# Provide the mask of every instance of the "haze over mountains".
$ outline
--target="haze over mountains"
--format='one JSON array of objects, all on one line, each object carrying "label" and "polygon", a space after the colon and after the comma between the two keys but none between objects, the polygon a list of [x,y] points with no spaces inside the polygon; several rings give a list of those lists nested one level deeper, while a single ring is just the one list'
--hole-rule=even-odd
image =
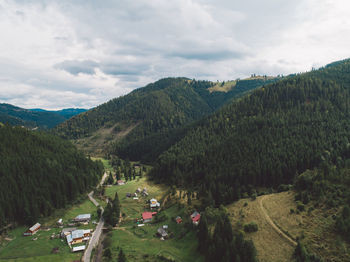
[{"label": "haze over mountains", "polygon": [[2,103],[0,106],[0,122],[18,126],[24,126],[30,128],[50,129],[70,118],[75,115],[87,111],[84,109],[79,109],[73,108],[54,111],[49,111],[41,109],[26,109],[18,107],[13,105]]}]

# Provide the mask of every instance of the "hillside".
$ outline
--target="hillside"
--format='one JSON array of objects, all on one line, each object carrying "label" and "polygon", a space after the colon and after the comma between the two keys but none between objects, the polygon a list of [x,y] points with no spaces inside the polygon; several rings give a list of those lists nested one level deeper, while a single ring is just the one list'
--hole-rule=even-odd
[{"label": "hillside", "polygon": [[350,60],[344,60],[334,65],[325,67],[319,70],[291,77],[264,87],[237,101],[230,104],[211,116],[204,119],[186,133],[185,137],[160,156],[151,175],[155,180],[198,190],[210,203],[214,200],[216,205],[239,199],[244,194],[255,194],[255,188],[263,186],[270,187],[292,182],[296,174],[319,165],[325,151],[333,159],[341,157],[350,140]]},{"label": "hillside", "polygon": [[88,159],[69,142],[57,137],[38,132],[32,132],[20,127],[13,127],[6,125],[0,125],[0,227],[10,223],[16,222],[20,224],[33,224],[40,216],[48,216],[57,208],[62,208],[73,201],[79,196],[95,185],[103,171],[103,167],[101,163]]},{"label": "hillside", "polygon": [[66,108],[68,109],[56,110],[56,111],[40,109],[30,109],[31,111],[42,112],[48,112],[57,114],[64,117],[66,119],[68,119],[74,116],[87,111],[87,109],[75,108]]},{"label": "hillside", "polygon": [[26,109],[7,104],[2,103],[0,106],[0,122],[5,123],[12,125],[24,126],[28,128],[50,129],[63,122],[73,116],[80,113],[86,111],[82,109],[65,109],[57,111],[48,111],[40,109]]},{"label": "hillside", "polygon": [[231,99],[242,95],[246,92],[270,82],[278,80],[278,78],[243,80],[229,84],[226,83],[225,91],[210,91],[209,89],[217,85],[225,85],[225,83],[215,83],[207,81],[198,81],[185,78],[166,78],[138,89],[125,96],[114,99],[67,121],[56,128],[56,133],[65,138],[74,139],[76,144],[90,154],[103,154],[107,152],[134,160],[152,161],[162,152],[181,137],[183,132],[180,128],[213,112]]}]

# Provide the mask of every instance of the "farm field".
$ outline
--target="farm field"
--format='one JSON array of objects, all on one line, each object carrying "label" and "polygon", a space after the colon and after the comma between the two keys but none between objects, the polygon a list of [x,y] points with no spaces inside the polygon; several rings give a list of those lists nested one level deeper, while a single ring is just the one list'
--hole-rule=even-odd
[{"label": "farm field", "polygon": [[[92,220],[97,220],[96,207],[87,199],[81,203],[64,210],[57,210],[54,215],[50,217],[37,222],[41,223],[42,227],[48,229],[39,230],[35,235],[23,237],[23,232],[27,231],[27,227],[19,227],[10,231],[7,237],[10,241],[2,239],[0,247],[0,262],[4,261],[29,262],[33,261],[44,262],[49,261],[56,262],[80,260],[82,253],[72,253],[67,244],[65,239],[58,238],[50,239],[51,235],[60,233],[62,229],[57,227],[56,223],[59,218],[63,218],[65,224],[71,219],[82,213],[89,213],[92,215],[92,219],[89,224],[78,227],[79,228],[90,228],[92,229],[96,226],[92,224]],[[55,254],[52,253],[53,248],[59,248],[59,252]]]},{"label": "farm field", "polygon": [[[129,181],[125,184],[127,185],[107,187],[105,194],[113,199],[116,191],[118,194],[121,205],[121,211],[123,218],[120,225],[107,234],[112,239],[110,247],[112,253],[112,257],[117,257],[119,252],[119,248],[122,248],[127,257],[128,261],[163,261],[164,258],[172,259],[176,261],[183,261],[200,262],[204,259],[197,253],[197,241],[196,232],[190,222],[189,215],[184,205],[175,203],[166,206],[161,212],[165,214],[165,220],[158,223],[147,223],[142,227],[138,227],[135,220],[141,217],[142,212],[149,210],[149,205],[146,203],[147,199],[156,198],[160,203],[167,192],[167,188],[161,185],[154,184],[144,177],[135,180]],[[126,197],[126,193],[134,193],[137,188],[143,189],[146,186],[149,196],[145,197],[139,196],[138,200]],[[168,226],[169,239],[163,240],[156,236],[157,229],[164,225]],[[184,223],[178,225],[175,221],[175,217],[179,215],[183,218]]]}]

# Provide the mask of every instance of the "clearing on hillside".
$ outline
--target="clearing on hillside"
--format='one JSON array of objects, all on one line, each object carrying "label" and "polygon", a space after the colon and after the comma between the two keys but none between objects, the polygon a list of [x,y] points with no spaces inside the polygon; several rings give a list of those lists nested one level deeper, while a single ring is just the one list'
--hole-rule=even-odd
[{"label": "clearing on hillside", "polygon": [[336,237],[334,230],[334,225],[335,221],[332,217],[335,211],[319,208],[315,209],[305,205],[305,211],[298,211],[295,200],[295,191],[288,191],[286,192],[278,193],[260,196],[256,200],[246,199],[242,199],[235,203],[228,206],[229,213],[231,214],[233,227],[237,229],[242,229],[243,225],[252,222],[256,222],[258,226],[258,231],[253,233],[246,233],[247,238],[252,239],[258,252],[258,257],[260,262],[292,261],[293,254],[296,244],[296,238],[302,239],[310,251],[321,257],[326,261],[350,261],[349,246]]}]

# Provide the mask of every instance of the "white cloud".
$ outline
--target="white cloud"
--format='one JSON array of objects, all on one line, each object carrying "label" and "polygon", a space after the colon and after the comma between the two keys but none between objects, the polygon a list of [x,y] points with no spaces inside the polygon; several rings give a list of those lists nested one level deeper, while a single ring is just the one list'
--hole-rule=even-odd
[{"label": "white cloud", "polygon": [[345,0],[300,0],[292,1],[268,0],[264,1],[254,0],[241,1],[235,0],[140,0],[134,1],[122,0],[118,1],[54,0],[5,0],[0,3],[0,30],[2,34],[0,45],[0,102],[6,102],[29,108],[40,107],[51,109],[67,107],[92,107],[163,77],[178,76],[215,80],[224,80],[248,76],[252,73],[269,74],[285,74],[309,70],[313,66],[317,67],[332,61],[349,57],[348,44],[350,40],[350,23],[348,19],[349,3]]}]

